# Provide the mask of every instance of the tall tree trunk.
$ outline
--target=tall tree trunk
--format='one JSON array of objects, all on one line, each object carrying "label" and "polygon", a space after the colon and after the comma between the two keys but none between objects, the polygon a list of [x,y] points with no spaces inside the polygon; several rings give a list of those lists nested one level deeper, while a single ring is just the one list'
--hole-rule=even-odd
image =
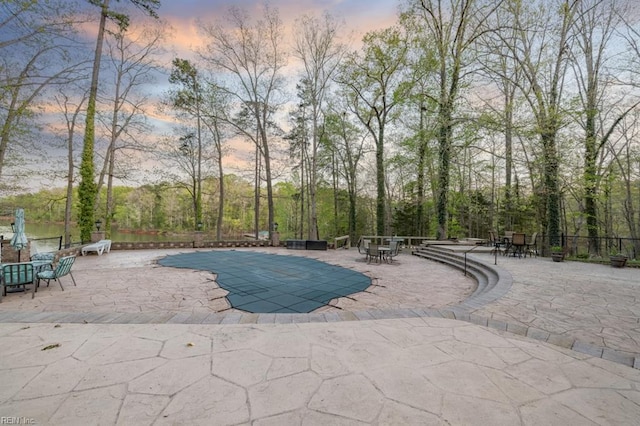
[{"label": "tall tree trunk", "polygon": [[200,231],[202,228],[202,176],[201,172],[202,162],[202,139],[200,99],[200,90],[195,73],[193,79],[194,90],[195,94],[197,127],[197,139],[198,143],[197,162],[197,170],[196,174],[197,178],[195,214],[195,221],[194,225],[196,230]]},{"label": "tall tree trunk", "polygon": [[95,125],[96,106],[100,67],[104,37],[106,22],[109,10],[109,0],[103,0],[101,7],[101,13],[96,45],[91,82],[88,101],[85,123],[85,131],[80,171],[81,179],[78,190],[79,196],[79,211],[78,220],[81,234],[80,237],[83,242],[90,241],[94,219],[95,201],[97,189],[94,179],[94,161]]},{"label": "tall tree trunk", "polygon": [[306,163],[305,155],[304,142],[303,145],[300,166],[300,227],[299,238],[304,240],[304,223],[306,222],[305,217],[305,204],[307,199],[305,196],[306,187],[305,180],[305,161]]},{"label": "tall tree trunk", "polygon": [[561,232],[560,223],[560,202],[559,175],[558,166],[559,162],[557,152],[555,136],[555,128],[552,134],[542,134],[542,143],[544,151],[544,173],[546,214],[546,227],[549,240],[551,246],[556,246],[560,244],[560,236]]},{"label": "tall tree trunk", "polygon": [[427,236],[428,225],[425,210],[425,202],[426,198],[425,189],[427,168],[428,140],[425,127],[425,120],[424,116],[426,108],[421,98],[420,105],[419,127],[418,142],[418,166],[416,182],[417,189],[416,224],[415,228],[418,232],[418,236]]},{"label": "tall tree trunk", "polygon": [[216,238],[218,241],[222,240],[222,230],[224,214],[225,194],[224,173],[222,160],[223,156],[221,135],[217,123],[214,124],[215,136],[217,143],[216,142],[218,172],[219,176],[219,187],[218,210],[216,225]]},{"label": "tall tree trunk", "polygon": [[114,179],[115,159],[115,149],[111,148],[108,152],[108,158],[109,164],[107,180],[106,200],[105,217],[105,232],[108,239],[111,235],[112,219],[114,215],[114,207],[113,184]]},{"label": "tall tree trunk", "polygon": [[504,81],[505,93],[505,166],[505,220],[504,225],[506,230],[512,230],[514,225],[513,220],[512,179],[513,170],[513,111],[515,94],[511,89],[511,85],[508,81]]},{"label": "tall tree trunk", "polygon": [[[386,235],[386,212],[385,203],[386,199],[385,194],[385,184],[384,161],[384,124],[380,124],[378,131],[378,137],[376,143],[376,172],[377,192],[376,203],[377,235]],[[384,117],[379,123],[386,123]]]},{"label": "tall tree trunk", "polygon": [[258,240],[259,238],[260,225],[259,221],[260,215],[260,191],[261,185],[261,152],[258,145],[256,145],[255,154],[255,166],[254,177],[255,181],[254,192],[254,229],[255,239]]},{"label": "tall tree trunk", "polygon": [[338,167],[336,155],[335,150],[332,150],[331,154],[332,174],[333,203],[334,205],[334,235],[338,237],[339,229],[339,225],[338,223],[339,219],[338,210],[339,212],[338,181]]},{"label": "tall tree trunk", "polygon": [[438,193],[436,204],[438,225],[436,239],[443,240],[447,238],[448,228],[448,198],[450,171],[451,139],[452,134],[451,119],[452,112],[448,104],[449,100],[444,100],[440,107],[439,114],[439,132],[438,136],[439,150]]},{"label": "tall tree trunk", "polygon": [[318,131],[317,106],[314,104],[313,109],[312,124],[313,128],[312,143],[312,151],[310,160],[311,162],[309,170],[309,192],[310,210],[309,233],[309,239],[315,240],[319,240],[319,235],[317,213],[317,166],[318,144],[319,143],[318,136]]}]

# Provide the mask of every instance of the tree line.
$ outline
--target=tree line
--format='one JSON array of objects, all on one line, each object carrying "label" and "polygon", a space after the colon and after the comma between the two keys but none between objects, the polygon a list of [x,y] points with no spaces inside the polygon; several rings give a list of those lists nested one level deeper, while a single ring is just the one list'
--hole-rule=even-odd
[{"label": "tree line", "polygon": [[[2,133],[0,137],[0,184],[6,192],[20,182],[18,173],[33,159],[32,145],[43,131],[58,135],[59,152],[66,152],[66,167],[50,169],[67,177],[65,223],[77,218],[85,239],[97,214],[105,218],[107,231],[130,200],[114,196],[114,179],[131,180],[143,160],[153,158],[159,168],[143,175],[154,182],[135,188],[160,199],[176,201],[186,194],[190,204],[181,221],[168,221],[178,227],[206,225],[220,240],[233,228],[234,182],[253,185],[246,205],[253,223],[241,225],[255,233],[287,222],[287,231],[312,240],[346,232],[354,239],[368,228],[377,234],[432,236],[439,239],[465,236],[486,237],[489,230],[513,229],[542,234],[544,245],[558,245],[561,233],[588,237],[590,255],[602,255],[601,237],[624,236],[640,240],[640,157],[638,147],[638,10],[631,0],[401,0],[395,24],[368,32],[358,41],[349,39],[344,23],[329,14],[300,16],[290,28],[283,23],[278,10],[264,3],[258,19],[239,7],[230,7],[221,18],[197,23],[203,47],[168,62],[163,48],[171,28],[157,14],[159,1],[132,0],[111,6],[107,0],[87,2],[100,11],[98,39],[93,50],[77,34],[83,23],[96,21],[95,10],[70,6],[72,2],[2,2],[1,32],[13,35],[2,43]],[[153,98],[148,89],[159,78],[167,79],[170,88]],[[163,135],[150,138],[151,130],[172,124]],[[79,156],[75,134],[84,134]],[[230,171],[229,158],[243,160]],[[252,148],[238,153],[238,141]]]}]

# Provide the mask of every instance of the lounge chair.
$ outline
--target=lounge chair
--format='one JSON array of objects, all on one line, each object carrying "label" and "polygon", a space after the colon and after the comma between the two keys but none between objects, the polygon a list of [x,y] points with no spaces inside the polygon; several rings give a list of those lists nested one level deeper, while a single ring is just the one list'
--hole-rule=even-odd
[{"label": "lounge chair", "polygon": [[100,255],[104,252],[109,253],[111,245],[111,240],[106,239],[81,247],[81,254],[84,256],[89,252],[93,251]]}]

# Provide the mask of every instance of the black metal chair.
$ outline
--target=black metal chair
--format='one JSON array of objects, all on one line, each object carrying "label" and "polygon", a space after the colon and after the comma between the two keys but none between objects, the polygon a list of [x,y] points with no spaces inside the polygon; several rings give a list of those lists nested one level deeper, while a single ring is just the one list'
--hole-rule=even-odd
[{"label": "black metal chair", "polygon": [[537,238],[538,232],[534,232],[531,236],[529,240],[526,244],[526,251],[525,256],[527,253],[531,256],[534,255],[537,257],[538,253],[537,246]]},{"label": "black metal chair", "polygon": [[523,252],[526,245],[526,235],[523,233],[513,233],[511,238],[511,242],[510,249],[514,256],[522,257]]},{"label": "black metal chair", "polygon": [[491,254],[500,253],[504,252],[503,251],[505,246],[504,242],[500,240],[498,236],[496,231],[489,231],[489,243],[493,248],[491,252]]}]

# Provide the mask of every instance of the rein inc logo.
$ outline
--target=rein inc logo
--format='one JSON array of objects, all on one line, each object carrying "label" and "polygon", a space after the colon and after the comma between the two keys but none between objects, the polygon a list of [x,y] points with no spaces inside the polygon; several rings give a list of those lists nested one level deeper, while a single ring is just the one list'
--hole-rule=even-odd
[{"label": "rein inc logo", "polygon": [[0,425],[35,425],[36,423],[34,418],[25,417],[9,416],[0,416]]}]

